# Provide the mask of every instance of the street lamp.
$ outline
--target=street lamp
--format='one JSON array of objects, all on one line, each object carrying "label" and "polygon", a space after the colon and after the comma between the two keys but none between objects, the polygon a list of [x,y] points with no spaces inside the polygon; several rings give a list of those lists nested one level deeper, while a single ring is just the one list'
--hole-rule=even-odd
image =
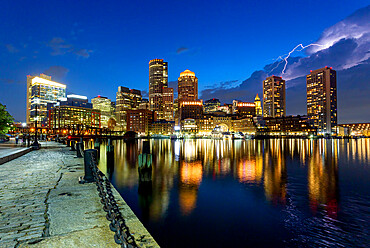
[{"label": "street lamp", "polygon": [[[35,117],[35,139],[31,146],[35,149],[39,149],[40,148],[40,144],[38,143],[37,136],[38,136],[37,129],[38,113],[38,106],[40,103],[40,99],[38,98],[36,102]],[[38,97],[40,97],[40,87],[41,87],[39,84],[38,88],[39,86],[39,92]]]}]

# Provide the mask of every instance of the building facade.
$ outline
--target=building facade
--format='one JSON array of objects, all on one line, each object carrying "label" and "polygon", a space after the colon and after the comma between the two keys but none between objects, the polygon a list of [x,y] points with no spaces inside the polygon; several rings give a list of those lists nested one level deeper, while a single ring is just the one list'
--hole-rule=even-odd
[{"label": "building facade", "polygon": [[56,133],[63,129],[69,129],[67,130],[76,129],[101,128],[101,115],[100,110],[93,109],[93,104],[88,102],[87,96],[75,95],[67,95],[67,98],[62,98],[56,103],[48,103],[48,127]]},{"label": "building facade", "polygon": [[149,61],[149,97],[150,109],[157,112],[158,119],[164,119],[165,114],[164,113],[164,109],[163,90],[168,87],[168,63],[161,59],[154,59]]},{"label": "building facade", "polygon": [[306,76],[307,88],[307,113],[308,117],[316,128],[319,134],[332,134],[336,133],[337,117],[337,102],[336,75],[336,71],[330,67],[325,67],[310,72],[310,74]]},{"label": "building facade", "polygon": [[267,128],[267,130],[270,134],[275,135],[303,135],[316,134],[316,128],[311,125],[307,117],[308,116],[301,116],[297,116],[275,117],[276,118],[268,117],[264,118],[265,125]]},{"label": "building facade", "polygon": [[187,101],[181,101],[180,104],[180,112],[179,117],[180,115],[180,120],[189,119],[200,119],[203,113],[203,101],[201,100],[195,100],[191,101],[189,100]]},{"label": "building facade", "polygon": [[191,70],[184,70],[186,71],[180,73],[180,77],[178,79],[178,98],[180,102],[190,100],[190,101],[197,100],[198,98],[198,79],[195,75],[195,73],[190,71]]},{"label": "building facade", "polygon": [[221,105],[220,101],[219,100],[219,99],[212,98],[214,99],[210,99],[204,102],[204,113],[211,113],[217,111],[218,111],[218,109]]},{"label": "building facade", "polygon": [[115,112],[117,123],[120,127],[121,130],[126,130],[126,124],[127,126],[126,119],[127,121],[126,115],[128,110],[137,109],[139,106],[142,100],[141,92],[140,90],[132,89],[126,88],[128,87],[119,86],[116,95],[116,108]]},{"label": "building facade", "polygon": [[272,76],[267,78],[263,82],[263,117],[281,117],[285,116],[286,112],[286,108],[285,87],[285,81],[280,77]]},{"label": "building facade", "polygon": [[163,119],[167,121],[173,121],[174,119],[174,89],[172,88],[164,88],[163,91]]},{"label": "building facade", "polygon": [[139,134],[140,135],[148,135],[149,133],[149,129],[152,123],[157,120],[156,116],[156,112],[150,110],[142,109],[139,109],[135,110],[127,110],[127,116],[126,114],[127,122],[127,131],[133,131]]},{"label": "building facade", "polygon": [[93,106],[93,110],[94,109],[100,110],[101,114],[101,127],[103,128],[107,128],[108,126],[108,122],[110,118],[113,118],[114,114],[114,108],[113,108],[111,100],[106,97],[98,96],[90,100]]},{"label": "building facade", "polygon": [[241,117],[252,117],[256,115],[255,103],[247,102],[243,102],[235,100],[233,100],[232,114],[237,115]]},{"label": "building facade", "polygon": [[47,114],[48,116],[47,105],[49,103],[57,103],[58,99],[66,97],[66,85],[56,82],[51,80],[51,77],[44,74],[40,74],[40,76],[27,76],[27,102],[26,117],[26,121],[29,125],[34,123],[37,119],[38,126],[43,126],[47,125]]},{"label": "building facade", "polygon": [[170,135],[174,133],[174,129],[175,123],[174,121],[158,120],[152,123],[150,127],[150,134],[153,135],[153,134],[158,135]]}]

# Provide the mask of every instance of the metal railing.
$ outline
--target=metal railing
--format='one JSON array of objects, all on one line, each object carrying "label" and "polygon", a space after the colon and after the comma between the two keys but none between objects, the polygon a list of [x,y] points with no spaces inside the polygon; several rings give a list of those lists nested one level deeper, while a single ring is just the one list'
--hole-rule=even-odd
[{"label": "metal railing", "polygon": [[[109,180],[98,168],[96,154],[92,152],[91,157],[90,167],[93,177],[93,181],[95,181],[99,195],[101,203],[103,204],[103,210],[107,213],[106,218],[111,222],[109,225],[111,231],[115,232],[114,237],[115,242],[125,248],[135,248],[139,246],[137,246],[133,237],[130,233],[128,227],[126,226],[125,221],[120,211],[112,191],[112,186]],[[89,151],[83,151],[81,145],[78,145],[79,152],[81,153],[84,158],[88,156],[84,153]],[[82,179],[80,182],[83,183],[87,182]],[[85,166],[87,166],[86,163],[85,161]]]}]

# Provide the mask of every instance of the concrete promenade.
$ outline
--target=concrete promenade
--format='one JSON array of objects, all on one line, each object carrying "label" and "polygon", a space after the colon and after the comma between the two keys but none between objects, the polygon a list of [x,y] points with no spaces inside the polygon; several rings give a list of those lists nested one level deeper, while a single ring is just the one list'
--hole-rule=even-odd
[{"label": "concrete promenade", "polygon": [[[44,149],[33,151],[13,160],[0,165],[0,247],[120,247],[114,242],[113,235],[109,228],[109,222],[105,217],[105,213],[102,208],[95,184],[78,184],[78,177],[83,175],[83,159],[75,158],[76,152],[71,152],[67,147],[61,147],[59,143],[49,142],[43,145]],[[155,241],[116,191],[115,196],[131,233],[139,247],[159,247]]]}]

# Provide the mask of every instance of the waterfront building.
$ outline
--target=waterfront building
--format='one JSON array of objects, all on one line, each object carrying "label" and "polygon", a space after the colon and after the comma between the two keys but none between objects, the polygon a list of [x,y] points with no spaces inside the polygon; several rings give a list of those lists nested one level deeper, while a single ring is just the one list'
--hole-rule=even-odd
[{"label": "waterfront building", "polygon": [[303,135],[316,134],[316,128],[311,125],[307,116],[302,116],[298,115],[298,116],[275,117],[275,118],[270,117],[266,117],[264,118],[265,126],[266,127],[268,132],[273,135]]},{"label": "waterfront building", "polygon": [[180,102],[182,101],[186,101],[188,100],[193,101],[198,99],[198,79],[195,75],[195,73],[190,71],[191,70],[184,70],[186,71],[180,73],[180,77],[178,79],[178,98]]},{"label": "waterfront building", "polygon": [[127,124],[127,131],[132,131],[136,132],[140,135],[148,135],[150,126],[153,122],[157,120],[156,112],[154,111],[149,110],[145,109],[139,109],[135,110],[127,110],[126,120]]},{"label": "waterfront building", "polygon": [[152,123],[150,127],[150,134],[163,135],[170,135],[174,133],[174,129],[175,123],[174,121],[158,120]]},{"label": "waterfront building", "polygon": [[254,105],[255,103],[255,112],[257,117],[261,117],[262,115],[262,110],[261,101],[258,95],[258,93],[255,98]]},{"label": "waterfront building", "polygon": [[164,119],[164,111],[163,90],[168,87],[168,63],[161,59],[154,59],[149,61],[149,97],[150,109],[157,112],[158,119]]},{"label": "waterfront building", "polygon": [[307,113],[308,117],[316,128],[319,134],[332,134],[336,133],[337,117],[337,102],[336,75],[336,71],[330,67],[325,67],[310,72],[310,74],[306,76],[307,88]]},{"label": "waterfront building", "polygon": [[[47,114],[48,116],[47,105],[49,103],[56,103],[59,98],[66,98],[66,85],[51,80],[51,77],[44,74],[40,74],[39,76],[27,76],[27,102],[26,117],[26,121],[28,125],[33,125],[36,120],[39,126],[43,126],[47,125]],[[37,108],[37,114],[35,113]]]},{"label": "waterfront building", "polygon": [[254,134],[256,131],[256,127],[253,121],[253,118],[248,117],[244,117],[242,118],[236,118],[231,120],[231,131],[236,132],[240,132],[248,134]]},{"label": "waterfront building", "polygon": [[49,103],[47,107],[48,109],[48,127],[56,133],[63,129],[76,129],[101,128],[101,115],[100,110],[94,109],[92,103],[89,103],[86,96],[76,95],[67,95],[67,97],[59,99],[57,103]]},{"label": "waterfront building", "polygon": [[[342,128],[342,130],[338,130],[338,134],[343,136],[344,135],[363,136],[370,136],[370,123],[353,123],[349,124],[340,124],[337,126]],[[343,130],[343,128],[345,128],[348,130],[346,134]],[[342,133],[339,132],[342,131]]]},{"label": "waterfront building", "polygon": [[263,117],[280,117],[285,116],[286,112],[285,84],[285,80],[280,77],[276,76],[271,76],[266,78],[263,82]]},{"label": "waterfront building", "polygon": [[173,88],[164,88],[163,91],[163,113],[163,119],[167,121],[173,121],[174,119],[174,105],[173,107],[174,101],[174,92]]},{"label": "waterfront building", "polygon": [[122,130],[126,130],[126,124],[127,126],[126,120],[127,110],[136,109],[138,108],[140,104],[142,99],[141,92],[140,90],[132,89],[130,89],[126,87],[119,86],[116,95],[116,109],[115,111],[117,122],[120,126],[121,131]]},{"label": "waterfront building", "polygon": [[197,120],[196,121],[197,126],[200,133],[205,134],[210,134],[211,132],[215,127],[213,119],[214,119],[214,116],[210,114],[203,114],[202,117]]},{"label": "waterfront building", "polygon": [[94,109],[100,110],[101,114],[101,127],[105,128],[108,127],[108,123],[109,119],[113,118],[114,114],[114,108],[113,108],[111,100],[106,97],[100,96],[100,95],[90,100],[93,106],[93,110]]},{"label": "waterfront building", "polygon": [[237,100],[233,100],[232,113],[233,114],[240,116],[247,117],[252,117],[256,115],[255,103],[247,102],[242,102]]},{"label": "waterfront building", "polygon": [[212,98],[214,99],[210,99],[204,102],[204,113],[211,113],[217,111],[218,111],[218,109],[221,105],[220,101],[218,100],[220,99]]},{"label": "waterfront building", "polygon": [[198,133],[198,127],[195,119],[188,118],[186,119],[181,120],[181,132],[184,134],[190,135],[194,135]]},{"label": "waterfront building", "polygon": [[191,101],[189,100],[187,101],[181,101],[180,104],[180,120],[189,119],[187,118],[194,119],[200,119],[203,113],[203,101],[201,100],[195,100]]}]

